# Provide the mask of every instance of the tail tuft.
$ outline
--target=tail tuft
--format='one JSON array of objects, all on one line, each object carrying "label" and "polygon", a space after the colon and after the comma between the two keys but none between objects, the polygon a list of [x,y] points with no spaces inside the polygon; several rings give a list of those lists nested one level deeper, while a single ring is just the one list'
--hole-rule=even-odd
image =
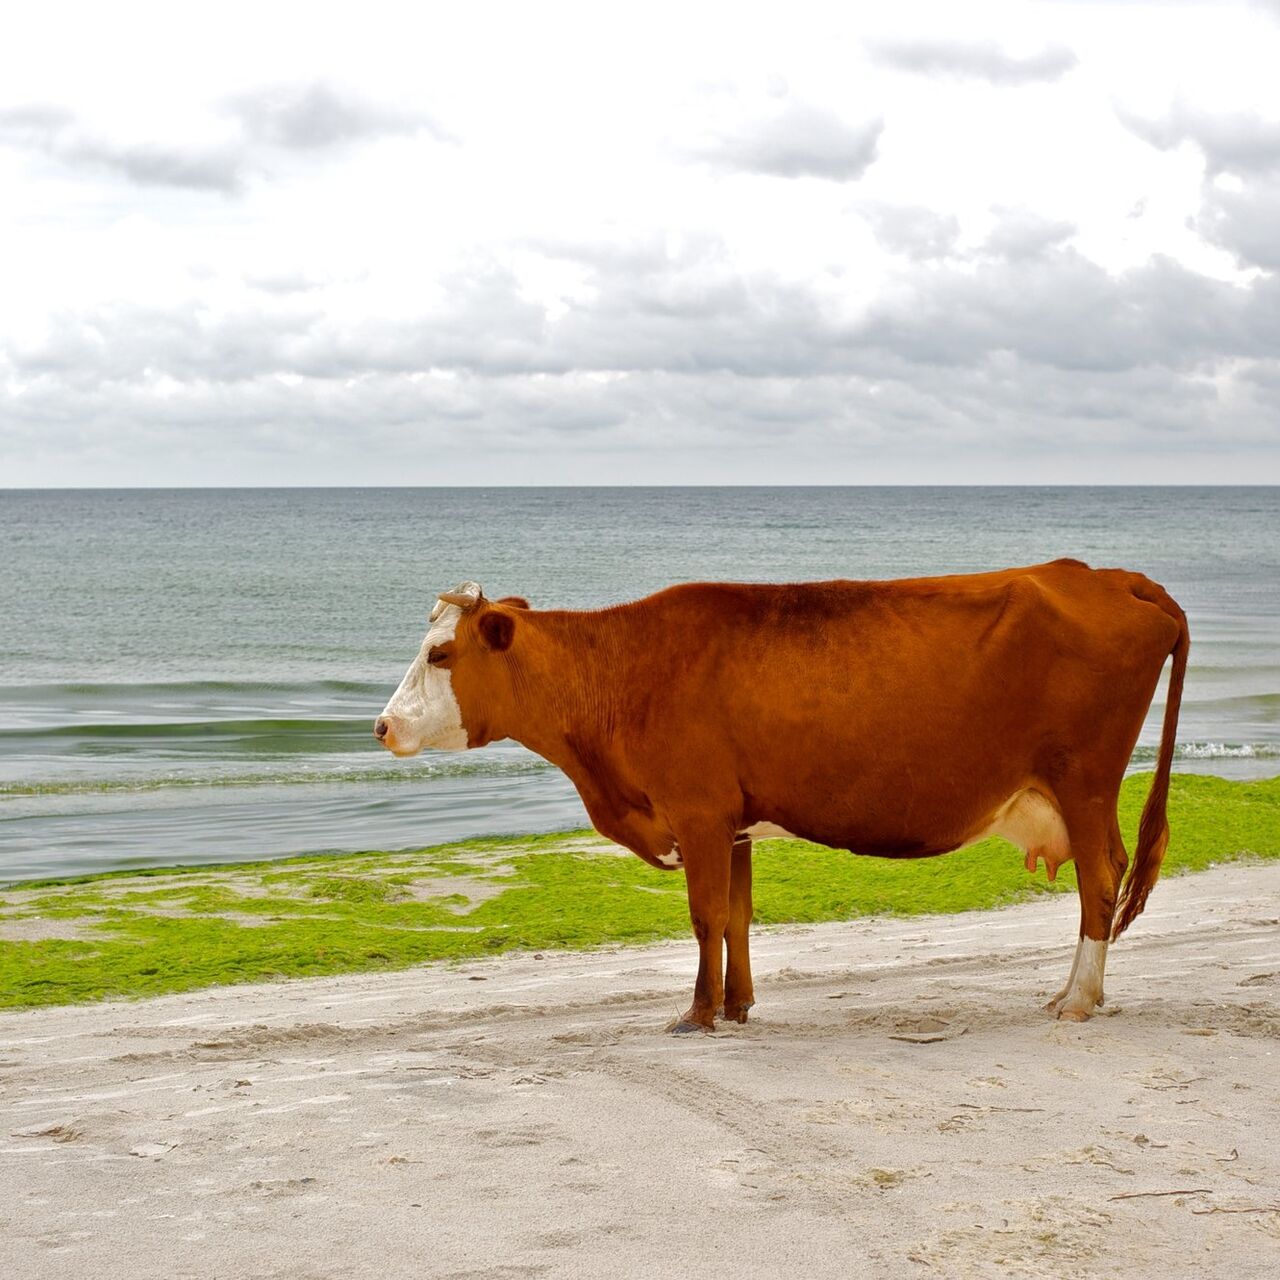
[{"label": "tail tuft", "polygon": [[1111,935],[1116,940],[1142,912],[1150,892],[1156,882],[1169,840],[1167,801],[1176,733],[1190,641],[1185,615],[1166,593],[1159,591],[1159,598],[1151,600],[1166,610],[1180,626],[1179,634],[1172,651],[1173,660],[1162,728],[1161,744],[1152,786],[1142,813],[1135,856],[1119,898]]}]

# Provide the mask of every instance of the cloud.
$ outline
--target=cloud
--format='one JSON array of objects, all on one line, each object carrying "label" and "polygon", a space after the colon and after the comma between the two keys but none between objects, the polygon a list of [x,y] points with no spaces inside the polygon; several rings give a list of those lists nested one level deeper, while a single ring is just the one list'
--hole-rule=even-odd
[{"label": "cloud", "polygon": [[1196,230],[1209,241],[1231,252],[1242,265],[1280,272],[1280,189],[1280,177],[1268,177],[1247,182],[1240,191],[1226,190],[1207,183],[1202,209],[1195,222]]},{"label": "cloud", "polygon": [[1205,111],[1179,99],[1160,117],[1145,117],[1117,106],[1117,116],[1131,132],[1161,150],[1171,150],[1189,141],[1204,154],[1209,175],[1227,172],[1242,174],[1280,171],[1280,121],[1270,121],[1248,112],[1216,113]]},{"label": "cloud", "polygon": [[997,222],[983,246],[983,251],[990,255],[1012,261],[1030,259],[1040,257],[1050,250],[1059,247],[1077,231],[1075,225],[1067,220],[1049,219],[1027,209],[999,209]]},{"label": "cloud", "polygon": [[743,378],[730,372],[646,371],[601,378],[575,372],[561,377],[377,374],[348,379],[262,377],[235,383],[193,382],[66,388],[44,379],[0,404],[16,463],[48,459],[64,483],[227,482],[267,473],[278,483],[479,483],[856,481],[871,479],[966,481],[1098,479],[1097,458],[1106,457],[1106,476],[1176,480],[1181,457],[1195,457],[1195,475],[1230,479],[1230,459],[1268,447],[1265,425],[1280,409],[1280,361],[1253,367],[1228,385],[1189,380],[1160,365],[1113,371],[1047,369],[1006,352],[971,365],[918,367],[882,358],[867,372]]},{"label": "cloud", "polygon": [[1031,260],[1058,248],[1077,231],[1070,221],[1046,218],[1030,210],[997,208],[995,224],[987,238],[976,251],[960,248],[960,222],[954,215],[941,213],[924,207],[869,204],[859,210],[871,226],[880,245],[891,252],[921,263],[935,263],[947,260],[972,260],[975,256],[1013,261]]},{"label": "cloud", "polygon": [[1242,266],[1280,270],[1280,245],[1275,232],[1280,223],[1280,120],[1270,120],[1251,112],[1211,113],[1178,98],[1162,116],[1143,117],[1117,106],[1117,116],[1130,131],[1160,150],[1171,150],[1189,142],[1203,154],[1206,166],[1199,214],[1188,222],[1209,242],[1231,252]]},{"label": "cloud", "polygon": [[960,236],[960,224],[955,216],[919,206],[870,204],[859,209],[872,228],[879,243],[891,252],[904,255],[916,261],[930,261],[950,257],[955,250]]},{"label": "cloud", "polygon": [[411,316],[337,315],[320,296],[259,295],[260,303],[218,313],[196,300],[172,309],[121,303],[59,315],[38,340],[0,342],[0,418],[14,459],[90,457],[97,470],[66,482],[126,483],[140,464],[155,483],[231,481],[263,470],[291,483],[606,482],[612,476],[658,483],[678,474],[699,481],[1099,478],[1087,468],[1104,455],[1112,477],[1177,479],[1180,456],[1217,456],[1199,475],[1231,480],[1230,463],[1252,450],[1265,461],[1280,406],[1280,279],[1232,287],[1162,259],[1114,276],[1068,248],[1050,246],[1032,256],[905,260],[898,278],[861,315],[847,316],[813,283],[739,271],[724,246],[707,239],[671,252],[644,236],[638,244],[557,246],[587,269],[592,287],[557,321],[522,295],[518,277],[497,263],[478,262],[454,274],[438,303]]},{"label": "cloud", "polygon": [[560,382],[710,375],[752,380],[892,376],[909,385],[1006,361],[1064,383],[1074,376],[1112,376],[1159,368],[1193,388],[1214,369],[1270,359],[1280,347],[1280,279],[1261,278],[1245,288],[1209,279],[1163,257],[1119,276],[1037,234],[1032,253],[1014,236],[1014,253],[904,262],[900,275],[859,313],[849,313],[841,286],[741,270],[716,240],[691,241],[679,252],[608,256],[593,245],[583,251],[590,287],[557,318],[523,294],[518,276],[499,262],[477,262],[447,278],[438,302],[406,316],[334,313],[321,294],[258,294],[259,302],[217,312],[195,301],[172,309],[117,303],[54,316],[41,336],[0,347],[0,356],[18,386],[54,383],[83,392],[124,387],[240,387],[281,378],[333,384],[365,379],[463,379],[493,394],[505,379]]},{"label": "cloud", "polygon": [[281,295],[307,293],[323,288],[326,283],[325,279],[318,275],[313,275],[296,268],[283,267],[276,269],[249,273],[244,276],[244,282],[248,287],[271,294]]},{"label": "cloud", "polygon": [[785,178],[816,177],[841,182],[860,178],[875,159],[884,121],[878,118],[852,123],[828,111],[789,99],[764,114],[726,129],[693,150],[693,154],[715,167],[731,171],[756,173]]},{"label": "cloud", "polygon": [[72,167],[101,169],[140,186],[164,186],[233,194],[242,186],[244,157],[234,144],[196,144],[184,145],[146,141],[122,142],[111,140],[89,129],[72,112],[53,104],[30,103],[0,110],[0,142],[39,153]]},{"label": "cloud", "polygon": [[105,171],[136,185],[217,192],[229,195],[241,193],[251,176],[267,177],[272,149],[314,154],[379,137],[427,132],[440,141],[449,140],[444,130],[427,116],[379,106],[320,82],[265,88],[224,101],[214,113],[213,124],[218,140],[115,139],[91,127],[69,109],[51,103],[27,103],[0,109],[0,142],[47,156],[72,168]]},{"label": "cloud", "polygon": [[1234,286],[1202,276],[1167,258],[1154,258],[1140,268],[1114,276],[1073,250],[1063,248],[1030,259],[992,260],[974,269],[964,265],[918,277],[913,288],[900,288],[873,306],[861,330],[862,340],[911,363],[967,366],[1004,352],[1026,363],[1060,371],[1120,372],[1158,365],[1192,377],[1225,361],[1269,358],[1280,336],[1280,281],[1258,281],[1250,288]]},{"label": "cloud", "polygon": [[445,131],[428,116],[380,106],[322,82],[266,87],[225,100],[224,109],[240,120],[249,136],[256,141],[291,150],[317,150],[374,137],[427,131],[445,141]]},{"label": "cloud", "polygon": [[39,145],[46,139],[74,122],[74,115],[66,109],[53,104],[43,103],[29,103],[0,109],[0,131],[11,140],[21,145]]},{"label": "cloud", "polygon": [[984,80],[994,85],[1016,86],[1059,79],[1077,65],[1078,59],[1072,50],[1062,44],[1048,44],[1035,53],[1021,56],[1010,54],[994,41],[957,42],[935,39],[905,39],[878,42],[868,46],[872,56],[882,64],[903,72]]}]

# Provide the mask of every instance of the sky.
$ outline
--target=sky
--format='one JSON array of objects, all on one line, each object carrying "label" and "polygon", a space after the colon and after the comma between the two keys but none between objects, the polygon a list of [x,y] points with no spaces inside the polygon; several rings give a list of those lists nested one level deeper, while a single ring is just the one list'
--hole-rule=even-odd
[{"label": "sky", "polygon": [[0,59],[0,487],[172,485],[1280,483],[1280,1],[1125,3],[603,4],[66,4],[48,1],[8,11]]}]

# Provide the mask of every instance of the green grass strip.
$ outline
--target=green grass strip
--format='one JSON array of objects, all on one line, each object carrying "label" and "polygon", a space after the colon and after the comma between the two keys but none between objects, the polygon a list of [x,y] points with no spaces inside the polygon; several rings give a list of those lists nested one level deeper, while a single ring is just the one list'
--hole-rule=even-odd
[{"label": "green grass strip", "polygon": [[[0,1009],[187,991],[216,984],[400,968],[426,961],[459,961],[517,950],[580,949],[689,935],[683,875],[655,870],[630,855],[620,856],[590,832],[476,840],[425,849],[105,875],[30,883],[0,891]],[[842,920],[871,915],[945,913],[1001,906],[1045,893],[1074,893],[1073,867],[1064,865],[1055,885],[1025,872],[1019,851],[997,839],[942,857],[907,862],[863,858],[794,840],[761,841],[755,859],[756,921],[765,924]],[[1173,834],[1163,873],[1167,876],[1239,859],[1280,857],[1280,778],[1247,783],[1189,775],[1174,778],[1169,807]],[[1150,777],[1129,778],[1121,798],[1121,817],[1130,849]],[[1064,938],[1074,929],[1076,905],[1063,903]]]}]

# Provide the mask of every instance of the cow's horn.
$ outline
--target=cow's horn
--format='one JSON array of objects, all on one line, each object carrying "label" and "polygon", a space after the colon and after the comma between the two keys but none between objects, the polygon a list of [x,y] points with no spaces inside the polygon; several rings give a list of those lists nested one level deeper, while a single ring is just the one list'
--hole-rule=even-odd
[{"label": "cow's horn", "polygon": [[455,605],[465,611],[475,607],[483,597],[480,585],[474,582],[466,582],[461,584],[453,591],[440,593],[439,600],[444,603]]}]

